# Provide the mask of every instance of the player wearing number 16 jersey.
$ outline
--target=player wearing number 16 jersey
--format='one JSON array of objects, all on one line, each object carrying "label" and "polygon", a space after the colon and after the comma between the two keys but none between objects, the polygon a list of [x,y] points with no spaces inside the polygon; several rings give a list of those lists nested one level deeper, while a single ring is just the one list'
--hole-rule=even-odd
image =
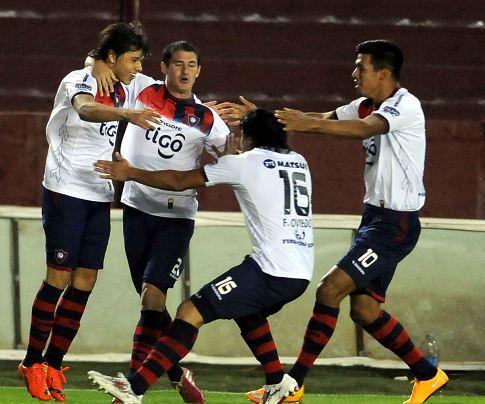
[{"label": "player wearing number 16 jersey", "polygon": [[120,379],[124,388],[119,389],[119,381],[92,371],[90,377],[114,396],[136,402],[136,396],[142,394],[165,372],[169,371],[192,349],[200,326],[218,319],[235,319],[246,342],[262,365],[265,372],[268,390],[282,382],[292,391],[297,387],[296,382],[284,374],[266,317],[279,311],[284,305],[300,296],[308,286],[313,270],[312,192],[310,171],[304,157],[288,149],[284,129],[271,112],[257,109],[250,112],[242,121],[242,154],[221,156],[216,163],[190,171],[163,170],[159,171],[149,171],[135,168],[120,156],[116,162],[101,161],[96,164],[97,170],[103,174],[103,178],[133,181],[161,189],[180,190],[220,184],[232,185],[244,216],[252,243],[252,250],[242,263],[209,282],[190,298],[179,306],[176,319],[167,334],[159,339],[139,369],[126,380]]}]

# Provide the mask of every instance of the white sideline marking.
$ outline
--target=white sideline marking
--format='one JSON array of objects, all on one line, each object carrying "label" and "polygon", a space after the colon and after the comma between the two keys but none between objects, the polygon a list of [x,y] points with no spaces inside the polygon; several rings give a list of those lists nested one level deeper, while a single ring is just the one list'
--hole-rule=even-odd
[{"label": "white sideline marking", "polygon": [[[315,365],[340,366],[344,367],[359,366],[382,369],[400,369],[407,370],[408,368],[406,364],[399,360],[374,359],[367,357],[344,357],[340,358],[317,358]],[[197,363],[217,365],[259,365],[259,362],[253,357],[220,357],[200,355],[194,353],[190,353],[180,362],[185,363]],[[129,362],[131,354],[125,353],[85,354],[68,354],[66,356],[65,361],[78,362],[105,362],[116,363]],[[485,370],[485,362],[480,362],[440,362],[440,368],[446,371],[481,371]],[[0,360],[16,360],[21,361],[25,356],[25,350],[0,350]],[[296,359],[295,357],[280,357],[280,361],[286,365],[292,365]]]}]

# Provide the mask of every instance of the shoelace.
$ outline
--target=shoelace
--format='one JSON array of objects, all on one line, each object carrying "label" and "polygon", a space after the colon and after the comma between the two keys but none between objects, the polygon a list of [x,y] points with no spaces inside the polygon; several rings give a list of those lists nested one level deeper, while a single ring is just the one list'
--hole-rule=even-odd
[{"label": "shoelace", "polygon": [[116,386],[118,388],[124,392],[129,393],[130,393],[130,388],[128,383],[127,380],[125,380],[121,378],[114,378],[114,383]]},{"label": "shoelace", "polygon": [[42,373],[34,371],[34,367],[37,368],[37,367],[35,364],[32,368],[31,373],[34,375],[36,383],[40,384],[43,382],[45,382],[45,376],[47,372],[47,365],[43,364],[40,365]]},{"label": "shoelace", "polygon": [[67,381],[65,376],[64,373],[65,372],[70,370],[70,367],[66,366],[67,367],[64,367],[59,370],[58,371],[59,374],[62,382],[63,383],[65,384]]},{"label": "shoelace", "polygon": [[413,387],[412,391],[411,396],[410,398],[414,397],[415,390],[414,388],[417,384],[419,382],[418,379],[414,378],[414,379],[410,381],[410,384],[414,386]]}]

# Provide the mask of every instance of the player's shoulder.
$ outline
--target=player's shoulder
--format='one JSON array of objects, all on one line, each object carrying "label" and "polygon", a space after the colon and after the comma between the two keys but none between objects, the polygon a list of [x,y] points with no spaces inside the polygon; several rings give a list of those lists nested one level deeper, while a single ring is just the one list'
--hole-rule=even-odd
[{"label": "player's shoulder", "polygon": [[137,73],[134,78],[130,83],[129,86],[134,87],[144,87],[152,85],[164,85],[164,81],[158,80],[150,76],[146,75],[142,73]]},{"label": "player's shoulder", "polygon": [[159,93],[162,97],[166,90],[165,85],[163,81],[154,79],[153,77],[138,73],[135,77],[130,83],[127,87],[128,92],[134,94],[136,97],[140,94],[149,94],[152,96]]},{"label": "player's shoulder", "polygon": [[382,103],[379,108],[375,113],[380,115],[386,119],[393,119],[397,118],[413,126],[419,123],[424,123],[424,113],[418,98],[404,88],[401,88]]},{"label": "player's shoulder", "polygon": [[61,82],[61,86],[74,86],[76,91],[82,91],[90,93],[97,91],[97,86],[96,81],[92,75],[91,67],[85,67],[85,68],[73,71],[72,71],[65,76]]},{"label": "player's shoulder", "polygon": [[307,169],[308,165],[305,158],[300,154],[290,150],[280,151],[276,151],[272,149],[260,148],[255,148],[240,155],[247,155],[247,159],[253,161],[260,161],[264,167],[271,169],[279,167],[294,168],[300,168]]},{"label": "player's shoulder", "polygon": [[401,87],[389,98],[385,102],[386,104],[391,105],[396,108],[413,108],[411,109],[417,108],[421,109],[421,103],[419,99],[405,88]]},{"label": "player's shoulder", "polygon": [[192,94],[192,102],[196,105],[198,110],[207,114],[208,114],[213,117],[218,116],[216,112],[212,109],[204,104],[197,96],[196,94]]}]

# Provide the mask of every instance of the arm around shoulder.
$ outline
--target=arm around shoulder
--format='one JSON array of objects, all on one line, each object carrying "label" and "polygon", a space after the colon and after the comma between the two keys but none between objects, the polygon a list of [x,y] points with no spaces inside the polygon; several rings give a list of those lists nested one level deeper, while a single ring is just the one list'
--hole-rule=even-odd
[{"label": "arm around shoulder", "polygon": [[94,163],[95,171],[99,172],[101,178],[119,181],[134,181],[155,188],[176,191],[182,191],[187,189],[204,187],[206,183],[206,176],[203,168],[199,168],[191,170],[185,171],[167,170],[151,171],[133,167],[129,161],[125,159],[116,151],[113,161],[99,160]]},{"label": "arm around shoulder", "polygon": [[205,187],[206,181],[206,177],[203,168],[199,168],[187,171],[166,170],[156,171],[149,171],[136,168],[133,167],[130,174],[131,180],[153,187],[166,190],[179,191],[183,191],[187,189],[191,189]]}]

